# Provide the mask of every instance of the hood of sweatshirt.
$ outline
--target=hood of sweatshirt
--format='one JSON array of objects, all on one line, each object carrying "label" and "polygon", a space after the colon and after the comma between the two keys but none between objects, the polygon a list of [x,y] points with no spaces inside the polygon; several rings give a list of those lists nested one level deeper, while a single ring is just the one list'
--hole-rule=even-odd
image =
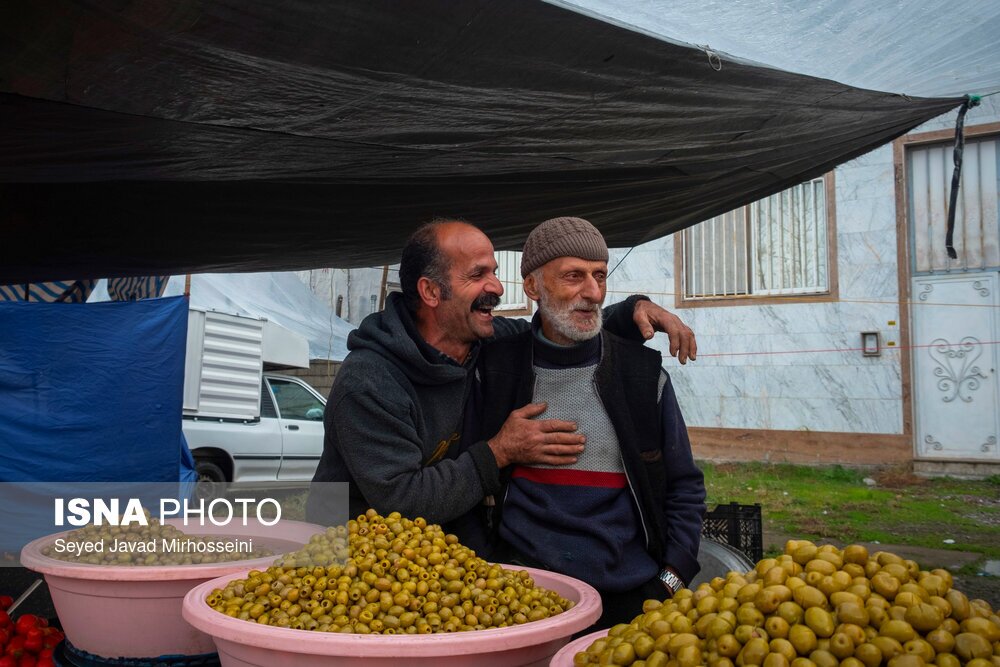
[{"label": "hood of sweatshirt", "polygon": [[473,365],[478,354],[479,344],[475,343],[464,366],[459,364],[431,346],[421,337],[400,293],[388,294],[385,310],[367,316],[358,328],[350,333],[347,343],[349,351],[367,350],[392,361],[397,368],[401,369],[414,384],[437,385],[464,379]]}]

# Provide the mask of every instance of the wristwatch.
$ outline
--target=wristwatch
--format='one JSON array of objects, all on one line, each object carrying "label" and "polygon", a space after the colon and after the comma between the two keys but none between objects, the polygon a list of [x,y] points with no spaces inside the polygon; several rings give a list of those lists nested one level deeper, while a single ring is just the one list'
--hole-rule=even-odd
[{"label": "wristwatch", "polygon": [[663,584],[667,587],[670,592],[671,596],[675,594],[681,589],[685,588],[685,584],[675,573],[668,569],[664,569],[659,573],[658,577]]}]

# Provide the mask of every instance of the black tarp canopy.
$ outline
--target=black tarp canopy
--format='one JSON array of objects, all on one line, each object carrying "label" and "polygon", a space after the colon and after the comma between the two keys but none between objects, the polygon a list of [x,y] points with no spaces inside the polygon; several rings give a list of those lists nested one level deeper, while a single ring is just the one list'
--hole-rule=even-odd
[{"label": "black tarp canopy", "polygon": [[827,171],[956,106],[961,99],[920,99],[872,91],[714,56],[705,50],[657,38],[536,0],[182,0],[160,1],[7,0],[0,9],[0,282],[217,271],[255,271],[364,266],[397,261],[400,247],[415,225],[434,216],[462,216],[480,225],[501,249],[517,247],[535,224],[554,215],[581,215],[596,223],[613,246],[630,246],[668,234]]}]

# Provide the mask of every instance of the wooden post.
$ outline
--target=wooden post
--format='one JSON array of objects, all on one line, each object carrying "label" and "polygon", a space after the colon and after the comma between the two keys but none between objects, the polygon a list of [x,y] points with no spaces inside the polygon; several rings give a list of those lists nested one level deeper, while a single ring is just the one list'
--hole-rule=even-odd
[{"label": "wooden post", "polygon": [[384,309],[385,305],[388,273],[389,269],[389,265],[384,265],[382,274],[380,294],[379,305],[380,310]]}]

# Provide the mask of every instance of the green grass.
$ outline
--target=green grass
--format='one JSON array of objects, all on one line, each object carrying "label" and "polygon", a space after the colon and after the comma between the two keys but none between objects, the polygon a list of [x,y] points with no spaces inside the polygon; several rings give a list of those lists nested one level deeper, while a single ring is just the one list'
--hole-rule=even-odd
[{"label": "green grass", "polygon": [[[710,508],[718,503],[737,502],[743,504],[761,503],[765,524],[775,531],[799,538],[847,543],[854,542],[875,542],[977,552],[985,559],[1000,559],[1000,475],[974,481],[949,478],[922,479],[896,469],[860,471],[839,466],[815,467],[778,464],[749,463],[745,464],[703,464]],[[867,477],[875,478],[876,486],[867,486],[863,480]],[[955,544],[944,544],[943,539],[955,539]]]}]

